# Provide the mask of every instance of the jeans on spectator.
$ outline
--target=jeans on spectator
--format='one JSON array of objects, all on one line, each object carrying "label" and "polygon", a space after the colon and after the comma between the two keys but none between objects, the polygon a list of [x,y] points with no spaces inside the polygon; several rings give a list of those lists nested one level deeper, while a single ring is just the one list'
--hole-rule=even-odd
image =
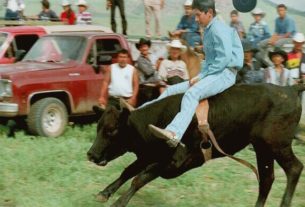
[{"label": "jeans on spectator", "polygon": [[111,24],[113,32],[117,32],[116,27],[115,12],[116,7],[118,7],[120,12],[122,24],[123,35],[127,35],[127,22],[125,14],[124,0],[112,0],[111,13]]},{"label": "jeans on spectator", "polygon": [[236,79],[236,75],[237,71],[233,69],[225,69],[223,72],[207,76],[201,80],[191,87],[190,86],[188,81],[183,82],[179,84],[173,85],[169,87],[156,99],[146,103],[140,107],[142,108],[147,105],[155,102],[170,96],[178,94],[185,93],[182,99],[180,112],[176,115],[172,122],[166,127],[166,129],[175,133],[178,139],[181,139],[186,130],[190,123],[194,115],[200,100],[202,100],[220,93],[235,84]]},{"label": "jeans on spectator", "polygon": [[5,20],[19,20],[20,16],[19,17],[19,12],[17,11],[13,11],[9,9],[6,9],[5,18]]},{"label": "jeans on spectator", "polygon": [[201,37],[199,33],[193,32],[185,32],[184,34],[183,32],[182,39],[183,39],[187,42],[190,47],[195,47],[196,45],[200,45],[201,41]]},{"label": "jeans on spectator", "polygon": [[151,37],[151,30],[150,26],[151,20],[152,15],[154,15],[155,21],[155,29],[156,35],[160,37],[161,35],[160,23],[161,15],[161,5],[157,4],[155,5],[144,5],[145,9],[145,16],[146,32],[146,36]]}]

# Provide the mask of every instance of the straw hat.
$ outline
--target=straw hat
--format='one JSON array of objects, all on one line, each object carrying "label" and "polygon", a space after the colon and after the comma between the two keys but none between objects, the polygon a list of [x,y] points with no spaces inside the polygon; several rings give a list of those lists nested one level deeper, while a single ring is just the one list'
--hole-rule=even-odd
[{"label": "straw hat", "polygon": [[86,0],[78,0],[77,4],[75,5],[79,6],[83,6],[88,7],[88,2],[87,4]]},{"label": "straw hat", "polygon": [[176,48],[181,49],[182,53],[183,52],[188,48],[186,46],[182,44],[180,40],[176,39],[178,40],[173,40],[169,43],[166,45],[167,49],[169,50],[171,48]]},{"label": "straw hat", "polygon": [[263,18],[265,16],[265,12],[261,9],[260,8],[256,8],[251,12],[253,16],[254,15],[261,15]]},{"label": "straw hat", "polygon": [[193,0],[186,0],[184,4],[184,6],[192,6],[193,2]]},{"label": "straw hat", "polygon": [[303,33],[296,33],[293,38],[293,41],[300,43],[304,43],[305,42],[305,38]]},{"label": "straw hat", "polygon": [[62,2],[62,6],[68,6],[72,4],[68,1],[70,0],[63,0]]}]

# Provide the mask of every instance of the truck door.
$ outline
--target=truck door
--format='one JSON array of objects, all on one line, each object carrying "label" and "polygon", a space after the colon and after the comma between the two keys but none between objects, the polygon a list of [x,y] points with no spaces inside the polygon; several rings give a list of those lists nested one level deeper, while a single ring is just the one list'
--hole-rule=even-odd
[{"label": "truck door", "polygon": [[120,40],[114,37],[112,38],[106,37],[108,38],[99,38],[95,39],[87,58],[87,64],[91,65],[90,71],[87,71],[88,77],[87,87],[88,101],[92,107],[94,105],[98,105],[98,100],[100,96],[101,87],[103,79],[103,73],[105,68],[111,64],[116,62],[117,58],[117,53],[121,48]]}]

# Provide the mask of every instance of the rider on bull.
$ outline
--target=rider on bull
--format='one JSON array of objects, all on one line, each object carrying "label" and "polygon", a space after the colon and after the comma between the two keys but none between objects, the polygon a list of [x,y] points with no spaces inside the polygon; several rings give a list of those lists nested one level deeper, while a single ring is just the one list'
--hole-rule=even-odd
[{"label": "rider on bull", "polygon": [[[198,22],[205,27],[203,44],[204,42],[204,51],[206,58],[202,65],[201,72],[195,77],[188,81],[168,87],[159,98],[143,105],[142,107],[172,95],[185,93],[181,103],[181,109],[172,122],[164,129],[162,129],[153,125],[149,125],[149,129],[156,137],[164,139],[170,147],[177,147],[193,117],[200,100],[206,99],[222,92],[230,87],[235,83],[237,72],[243,65],[243,48],[239,37],[235,30],[234,30],[222,22],[216,19],[215,2],[214,0],[194,0],[193,5],[192,5]],[[199,123],[199,130],[202,125],[209,126],[206,119],[205,123]]]}]

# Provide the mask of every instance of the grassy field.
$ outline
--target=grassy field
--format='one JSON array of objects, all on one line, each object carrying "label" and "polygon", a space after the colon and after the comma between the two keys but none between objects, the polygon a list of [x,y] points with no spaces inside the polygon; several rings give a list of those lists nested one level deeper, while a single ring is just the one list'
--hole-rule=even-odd
[{"label": "grassy field", "polygon": [[[86,160],[86,153],[90,146],[95,135],[95,125],[90,125],[70,127],[62,137],[55,139],[51,139],[27,135],[22,131],[16,132],[16,138],[6,138],[7,129],[0,124],[0,207],[93,207],[108,206],[116,200],[129,186],[130,182],[124,185],[114,197],[110,199],[109,203],[103,204],[96,201],[94,195],[118,177],[121,171],[135,158],[132,154],[128,154],[114,161],[104,168],[97,167]],[[157,179],[138,192],[130,202],[130,207],[144,207],[148,206],[163,207],[193,207],[197,206],[218,207],[246,207],[254,206],[258,190],[258,185],[255,177],[250,170],[227,158],[224,158],[207,163],[204,167],[195,169],[176,179],[172,180]],[[276,164],[276,179],[266,207],[275,207],[279,206],[286,182],[285,174]],[[305,207],[305,174],[303,174],[298,186],[293,202],[293,207]],[[294,143],[294,150],[299,158],[305,163],[305,144]],[[250,149],[245,149],[237,155],[255,164],[254,154]]]}]

